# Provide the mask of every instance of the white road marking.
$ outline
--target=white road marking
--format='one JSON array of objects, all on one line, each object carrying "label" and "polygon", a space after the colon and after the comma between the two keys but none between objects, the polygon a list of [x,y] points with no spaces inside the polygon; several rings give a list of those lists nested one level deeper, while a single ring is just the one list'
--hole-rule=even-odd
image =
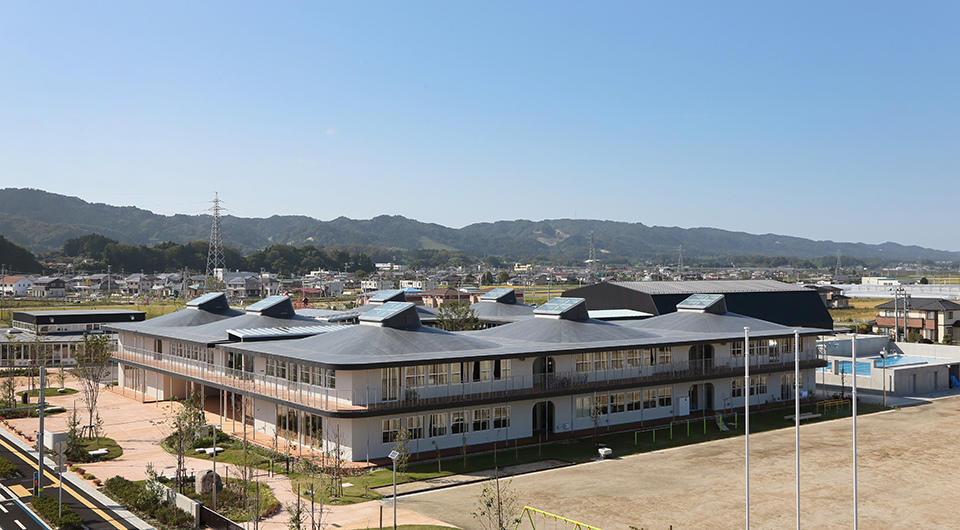
[{"label": "white road marking", "polygon": [[15,523],[19,526],[21,530],[26,530],[26,527],[18,520],[14,520]]},{"label": "white road marking", "polygon": [[0,510],[4,511],[2,512],[5,513],[9,513],[7,509],[1,504],[0,505]]}]

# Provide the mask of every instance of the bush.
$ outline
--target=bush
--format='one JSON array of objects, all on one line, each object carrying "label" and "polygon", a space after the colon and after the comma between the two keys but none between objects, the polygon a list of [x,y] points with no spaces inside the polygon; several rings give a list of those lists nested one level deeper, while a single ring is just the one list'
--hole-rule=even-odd
[{"label": "bush", "polygon": [[84,473],[81,477],[85,480],[93,480],[97,477],[91,473]]},{"label": "bush", "polygon": [[41,497],[31,497],[31,503],[38,513],[48,520],[54,523],[58,530],[81,530],[83,526],[82,518],[66,505],[62,506],[62,516],[58,515],[60,508],[59,502],[53,497],[47,496]]},{"label": "bush", "polygon": [[0,477],[7,478],[15,476],[19,473],[18,467],[8,460],[4,458],[0,457]]}]

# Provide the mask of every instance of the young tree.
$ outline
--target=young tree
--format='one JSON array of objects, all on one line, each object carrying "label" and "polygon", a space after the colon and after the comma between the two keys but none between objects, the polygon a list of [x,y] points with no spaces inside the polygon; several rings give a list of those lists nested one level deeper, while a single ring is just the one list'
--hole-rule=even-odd
[{"label": "young tree", "polygon": [[65,388],[65,382],[67,377],[67,373],[66,368],[62,361],[61,362],[58,367],[56,374],[56,379],[58,383],[60,389]]},{"label": "young tree", "polygon": [[411,438],[410,432],[406,428],[402,428],[396,433],[394,450],[399,453],[395,460],[396,468],[401,475],[401,476],[405,477],[410,455],[409,443]]},{"label": "young tree", "polygon": [[29,389],[32,391],[38,388],[38,379],[41,374],[41,367],[47,366],[50,362],[52,358],[52,346],[44,341],[44,333],[38,332],[32,342],[24,346],[27,352],[29,364],[27,370],[29,385]]},{"label": "young tree", "polygon": [[502,482],[497,476],[485,482],[479,495],[475,511],[472,515],[484,530],[512,530],[520,521],[520,516],[522,512],[522,506],[519,492],[512,487],[512,480]]},{"label": "young tree", "polygon": [[[12,371],[8,371],[2,382],[0,385],[0,407],[5,408],[12,408],[16,406],[16,380]],[[10,417],[10,413],[6,413],[8,417]]]},{"label": "young tree", "polygon": [[199,430],[206,422],[205,414],[196,398],[189,398],[180,402],[181,407],[172,409],[164,421],[172,431],[168,439],[177,459],[176,480],[177,487],[182,494],[186,476],[186,454],[192,447]]},{"label": "young tree", "polygon": [[298,484],[296,498],[295,502],[288,503],[285,507],[289,515],[287,526],[288,530],[304,530],[306,522],[306,516],[300,493],[300,489]]},{"label": "young tree", "polygon": [[439,328],[448,331],[461,331],[482,329],[482,323],[468,303],[457,301],[448,301],[440,306],[437,315],[436,321]]},{"label": "young tree", "polygon": [[102,384],[109,374],[109,364],[112,357],[110,336],[103,334],[84,334],[84,343],[82,349],[77,351],[75,360],[77,364],[72,370],[72,374],[77,378],[80,384],[84,402],[88,413],[88,424],[92,429],[94,421],[94,414]]}]

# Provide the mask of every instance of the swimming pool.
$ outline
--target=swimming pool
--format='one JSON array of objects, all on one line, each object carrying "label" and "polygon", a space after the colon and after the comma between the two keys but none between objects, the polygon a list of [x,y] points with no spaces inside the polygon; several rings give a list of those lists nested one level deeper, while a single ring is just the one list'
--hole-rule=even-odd
[{"label": "swimming pool", "polygon": [[888,368],[898,366],[921,364],[926,364],[932,362],[941,361],[944,359],[931,358],[918,356],[902,355],[895,355],[893,356],[888,356],[885,363],[880,362],[883,360],[879,356],[871,358],[872,363],[878,368],[883,368],[884,366]]}]

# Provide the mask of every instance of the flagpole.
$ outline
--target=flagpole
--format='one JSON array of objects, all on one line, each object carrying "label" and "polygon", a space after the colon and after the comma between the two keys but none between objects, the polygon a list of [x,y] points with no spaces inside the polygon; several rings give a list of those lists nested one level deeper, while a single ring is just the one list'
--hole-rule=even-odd
[{"label": "flagpole", "polygon": [[853,383],[852,384],[852,422],[853,444],[853,486],[854,530],[858,530],[858,501],[857,474],[858,470],[857,453],[857,368],[856,342],[857,336],[855,331],[852,340]]},{"label": "flagpole", "polygon": [[801,529],[800,516],[800,392],[802,386],[800,382],[800,338],[798,330],[794,330],[795,349],[794,347],[795,365],[794,383],[795,389],[795,422],[796,482],[796,506],[797,530]]},{"label": "flagpole", "polygon": [[750,460],[749,445],[750,423],[749,417],[750,405],[750,393],[751,389],[750,385],[749,364],[750,347],[749,340],[749,327],[744,327],[744,346],[743,350],[744,362],[744,386],[745,408],[745,477],[746,489],[745,493],[746,503],[746,530],[750,530],[750,471],[749,466]]}]

